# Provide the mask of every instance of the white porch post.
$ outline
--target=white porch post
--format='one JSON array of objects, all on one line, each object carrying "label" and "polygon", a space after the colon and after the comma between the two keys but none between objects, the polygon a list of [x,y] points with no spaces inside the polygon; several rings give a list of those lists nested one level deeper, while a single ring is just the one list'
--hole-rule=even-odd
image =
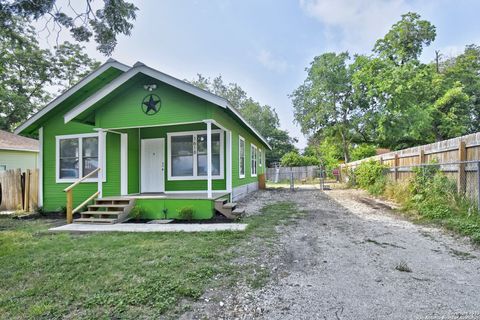
[{"label": "white porch post", "polygon": [[120,164],[121,168],[120,172],[121,176],[120,175],[121,185],[121,195],[128,195],[128,137],[127,133],[121,133],[120,137],[121,139],[121,148],[120,153],[121,159]]},{"label": "white porch post", "polygon": [[43,144],[43,127],[40,127],[38,136],[39,140],[39,151],[37,164],[38,168],[38,207],[43,207]]},{"label": "white porch post", "polygon": [[102,187],[103,182],[103,178],[105,175],[104,168],[105,170],[104,162],[105,164],[105,154],[106,132],[102,129],[98,130],[98,132],[99,136],[98,137],[98,166],[100,170],[97,175],[98,175],[98,191],[99,193],[98,198],[102,198],[103,194],[103,185]]},{"label": "white porch post", "polygon": [[211,129],[212,123],[210,120],[206,122],[207,126],[207,190],[208,198],[212,198],[212,139],[211,135],[212,127]]},{"label": "white porch post", "polygon": [[225,171],[226,179],[226,186],[227,192],[231,193],[232,191],[232,133],[230,130],[226,130],[226,165],[227,167]]}]

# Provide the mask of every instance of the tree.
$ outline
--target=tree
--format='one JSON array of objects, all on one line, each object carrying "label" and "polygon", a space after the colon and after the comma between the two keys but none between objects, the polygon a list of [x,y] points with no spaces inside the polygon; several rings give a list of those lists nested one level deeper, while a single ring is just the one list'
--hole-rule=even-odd
[{"label": "tree", "polygon": [[84,48],[78,44],[73,44],[69,42],[64,42],[56,48],[56,63],[60,65],[57,76],[61,80],[57,85],[64,90],[69,88],[87,75],[93,70],[100,66],[101,63],[91,58],[84,52]]},{"label": "tree", "polygon": [[440,72],[443,77],[446,84],[451,87],[455,86],[459,82],[463,87],[462,91],[468,96],[468,100],[466,108],[469,110],[468,115],[467,132],[476,132],[480,131],[480,50],[480,46],[471,44],[466,46],[464,52],[456,57],[452,57],[444,61],[440,65]]},{"label": "tree", "polygon": [[[36,39],[34,29],[22,19],[15,19],[8,29],[0,29],[0,129],[10,130],[46,104],[51,98],[51,92],[54,87],[64,88],[68,87],[78,80],[80,76],[99,64],[91,59],[82,52],[83,48],[77,45],[66,44],[60,47],[54,52],[40,48]],[[81,63],[83,67],[76,66]]]},{"label": "tree", "polygon": [[295,150],[294,144],[297,140],[289,136],[287,131],[279,129],[280,123],[277,113],[273,107],[266,105],[262,105],[249,96],[238,84],[234,83],[225,84],[221,76],[217,76],[212,80],[197,73],[197,78],[188,82],[198,87],[211,92],[227,99],[256,130],[265,138],[272,147],[272,151],[267,151],[266,156],[267,164],[280,161],[282,155]]},{"label": "tree", "polygon": [[355,125],[355,120],[360,117],[353,118],[354,114],[360,110],[357,103],[358,96],[352,91],[352,71],[355,69],[347,64],[349,57],[348,53],[344,52],[339,54],[333,53],[326,53],[316,57],[307,70],[307,77],[303,84],[294,91],[290,96],[292,99],[295,120],[299,123],[304,134],[314,134],[320,131],[325,136],[336,136],[341,139],[343,155],[346,162],[350,161],[349,150],[349,146],[352,139]]},{"label": "tree", "polygon": [[56,6],[56,0],[31,1],[19,0],[0,0],[0,28],[5,32],[12,28],[14,33],[16,21],[19,18],[38,21],[43,18],[45,22],[44,28],[51,34],[57,33],[61,32],[64,28],[68,29],[72,37],[78,42],[87,42],[93,38],[98,44],[97,49],[105,55],[110,55],[114,49],[117,43],[117,37],[119,34],[130,35],[133,27],[132,21],[136,18],[137,7],[131,3],[121,0],[107,0],[103,1],[103,6],[96,10],[93,8],[94,0],[84,0],[84,10],[80,11],[78,7],[73,7],[71,1],[67,2],[66,6]]},{"label": "tree", "polygon": [[284,166],[288,167],[309,166],[315,166],[320,164],[320,162],[315,156],[301,155],[296,151],[292,151],[287,153],[282,156],[280,161],[283,167]]},{"label": "tree", "polygon": [[392,26],[390,30],[385,36],[384,38],[378,40],[375,45],[373,51],[383,58],[389,59],[398,65],[402,65],[408,61],[417,60],[421,54],[424,46],[428,46],[431,42],[435,40],[436,34],[436,28],[428,21],[420,19],[420,14],[410,12],[401,16],[401,20]]}]

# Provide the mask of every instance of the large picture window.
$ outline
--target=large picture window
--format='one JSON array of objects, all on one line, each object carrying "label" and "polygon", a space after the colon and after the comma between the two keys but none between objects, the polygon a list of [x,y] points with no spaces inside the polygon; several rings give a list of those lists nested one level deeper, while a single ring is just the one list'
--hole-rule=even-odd
[{"label": "large picture window", "polygon": [[[92,172],[98,167],[98,134],[83,134],[81,135],[57,136],[56,139],[56,177],[57,182],[72,182]],[[88,179],[85,181],[97,181],[98,172]]]},{"label": "large picture window", "polygon": [[257,148],[255,145],[251,144],[251,176],[253,177],[257,176]]},{"label": "large picture window", "polygon": [[[168,133],[168,159],[169,163],[168,170],[168,180],[202,180],[207,178],[207,136],[206,131],[195,131],[197,132]],[[223,179],[223,156],[224,152],[223,141],[223,135],[221,130],[212,130],[212,179]]]},{"label": "large picture window", "polygon": [[245,178],[245,142],[244,138],[240,136],[239,139],[239,177],[241,178]]}]

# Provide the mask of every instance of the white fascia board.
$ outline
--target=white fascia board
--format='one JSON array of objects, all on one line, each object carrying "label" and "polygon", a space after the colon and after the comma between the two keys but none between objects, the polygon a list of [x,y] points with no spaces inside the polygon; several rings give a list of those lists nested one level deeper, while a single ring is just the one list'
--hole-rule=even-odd
[{"label": "white fascia board", "polygon": [[111,67],[113,67],[124,72],[130,69],[130,67],[115,60],[109,59],[108,61],[92,72],[85,77],[75,85],[67,90],[48,104],[48,105],[43,108],[14,130],[14,134],[19,134],[25,129],[41,118],[62,102],[64,101],[78,91],[95,78]]},{"label": "white fascia board", "polygon": [[139,73],[142,73],[153,78],[212,103],[225,109],[229,109],[259,138],[267,145],[269,149],[272,149],[268,143],[239,113],[231,104],[227,99],[221,97],[197,87],[191,84],[149,67],[141,63],[136,63],[132,68],[103,88],[94,94],[86,100],[65,114],[64,119],[65,123],[69,122],[106,96],[121,85]]},{"label": "white fascia board", "polygon": [[183,81],[168,75],[144,65],[140,65],[132,68],[124,74],[119,77],[103,88],[79,105],[67,113],[64,117],[65,123],[67,123],[82,113],[127,81],[139,73],[144,74],[167,84],[205,100],[222,107],[226,109],[229,104],[227,100],[211,93],[203,90]]}]

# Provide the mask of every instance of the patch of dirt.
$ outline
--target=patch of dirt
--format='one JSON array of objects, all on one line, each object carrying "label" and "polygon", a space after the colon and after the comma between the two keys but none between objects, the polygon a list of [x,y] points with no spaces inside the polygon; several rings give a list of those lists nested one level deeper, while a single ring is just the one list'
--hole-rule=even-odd
[{"label": "patch of dirt", "polygon": [[383,205],[380,200],[371,198],[362,191],[336,189],[324,192],[317,190],[299,190],[294,192],[278,189],[257,192],[242,201],[248,215],[259,214],[264,205],[280,201],[293,201],[306,214],[300,219],[278,229],[280,235],[272,250],[256,240],[250,245],[262,251],[263,255],[250,261],[259,265],[255,272],[269,271],[270,279],[266,286],[256,290],[242,283],[226,288],[210,288],[181,319],[423,319],[428,317],[468,319],[479,318],[478,291],[480,287],[480,259],[475,259],[480,253],[467,239],[452,236],[439,229],[416,225],[398,216],[388,204]]}]

